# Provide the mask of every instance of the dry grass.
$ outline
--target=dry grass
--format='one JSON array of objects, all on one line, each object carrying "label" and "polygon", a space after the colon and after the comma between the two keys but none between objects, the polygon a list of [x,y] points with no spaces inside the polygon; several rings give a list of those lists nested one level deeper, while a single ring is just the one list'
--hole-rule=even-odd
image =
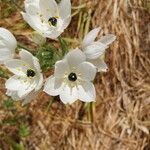
[{"label": "dry grass", "polygon": [[[117,41],[113,43],[106,53],[106,61],[109,67],[109,71],[106,73],[102,73],[98,74],[95,83],[97,91],[97,97],[95,109],[93,111],[94,119],[93,123],[90,123],[87,118],[87,112],[83,112],[83,105],[81,102],[77,102],[70,106],[65,106],[56,99],[48,111],[47,108],[50,98],[42,92],[39,95],[37,99],[32,102],[28,108],[23,108],[18,104],[17,111],[20,116],[24,116],[27,120],[30,126],[30,134],[26,139],[21,139],[27,150],[73,150],[71,149],[80,150],[150,150],[150,137],[149,133],[150,129],[150,67],[149,34],[150,30],[149,25],[150,16],[149,15],[149,6],[148,1],[136,0],[85,0],[87,1],[81,0],[77,1],[73,0],[73,6],[86,3],[86,8],[81,8],[73,18],[70,27],[68,28],[66,36],[75,37],[78,39],[82,39],[83,35],[88,32],[89,29],[99,26],[104,30],[100,34],[100,36],[107,33],[114,33],[117,37]],[[6,133],[16,139],[15,135],[16,131],[14,126],[8,125],[10,126],[0,126],[0,133]],[[0,110],[0,119],[2,120],[8,117],[9,114],[1,107]],[[16,32],[19,40],[29,32],[28,30],[24,30],[23,35],[20,35],[21,31]],[[8,17],[8,19],[1,21],[1,25],[8,27],[5,21],[13,19]],[[6,149],[10,149],[6,141],[0,141]],[[1,98],[2,100],[4,91],[1,87]],[[17,21],[20,20],[17,14]],[[74,48],[75,43],[71,44]]]}]

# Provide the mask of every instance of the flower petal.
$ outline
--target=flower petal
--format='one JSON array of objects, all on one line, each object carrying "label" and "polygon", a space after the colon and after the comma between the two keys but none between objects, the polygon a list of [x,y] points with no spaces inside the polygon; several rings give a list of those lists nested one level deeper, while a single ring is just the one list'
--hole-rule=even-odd
[{"label": "flower petal", "polygon": [[16,101],[20,99],[17,93],[17,91],[13,91],[7,90],[6,93],[6,95],[11,97],[12,99]]},{"label": "flower petal", "polygon": [[30,15],[26,13],[22,12],[21,13],[22,15],[24,20],[28,23],[31,27],[42,35],[43,32],[45,28],[47,29],[46,25],[45,27],[44,24],[43,25],[39,15]]},{"label": "flower petal", "polygon": [[19,91],[18,89],[18,96],[22,99],[26,98],[28,95],[29,93],[30,95],[31,91],[32,93],[35,88],[37,84],[36,81],[37,80],[31,79],[25,79],[27,80],[21,79],[20,83],[21,81],[22,85],[22,87],[21,87]]},{"label": "flower petal", "polygon": [[78,86],[78,91],[79,99],[84,102],[90,102],[95,101],[96,95],[96,93],[94,85],[90,82],[86,82],[83,84]]},{"label": "flower petal", "polygon": [[15,38],[11,32],[6,29],[0,27],[0,40],[1,40],[5,43],[6,47],[8,47],[11,51],[12,49],[12,53],[14,53],[14,51],[17,46],[17,42]]},{"label": "flower petal", "polygon": [[87,60],[97,67],[99,73],[100,72],[103,71],[101,72],[106,72],[108,69],[107,65],[103,59],[99,58],[95,59],[89,60]]},{"label": "flower petal", "polygon": [[107,34],[107,35],[102,37],[98,42],[100,42],[106,45],[108,45],[112,43],[114,40],[115,42],[116,36],[112,34]]},{"label": "flower petal", "polygon": [[70,23],[71,21],[71,16],[65,19],[63,19],[63,22],[62,29],[66,29]]},{"label": "flower petal", "polygon": [[55,69],[54,73],[55,77],[59,78],[63,78],[64,74],[69,71],[69,66],[66,60],[60,60],[62,61],[57,61],[55,65]]},{"label": "flower petal", "polygon": [[92,64],[88,62],[84,62],[80,64],[77,69],[78,73],[81,74],[81,80],[87,81],[91,81],[94,80],[94,79],[96,75],[96,67]]},{"label": "flower petal", "polygon": [[26,13],[30,14],[31,15],[36,15],[39,11],[39,0],[25,0],[24,5],[25,3],[25,9]]},{"label": "flower petal", "polygon": [[64,31],[59,31],[55,30],[51,31],[52,30],[48,30],[42,33],[44,34],[41,34],[45,37],[53,39],[55,39]]},{"label": "flower petal", "polygon": [[60,94],[60,99],[64,104],[68,104],[66,103],[71,104],[74,102],[78,99],[78,92],[76,87],[74,87],[72,88],[67,85],[65,85],[62,89],[61,93]]},{"label": "flower petal", "polygon": [[41,12],[44,17],[48,19],[47,20],[51,17],[58,17],[58,6],[55,0],[40,0],[40,2],[39,3]]},{"label": "flower petal", "polygon": [[85,54],[88,59],[95,59],[99,57],[103,54],[104,54],[105,50],[107,47],[107,46],[99,42],[95,42],[85,48],[84,51]]},{"label": "flower petal", "polygon": [[71,16],[71,4],[70,0],[61,0],[61,1],[58,6],[59,6],[59,13],[62,19],[65,19]]},{"label": "flower petal", "polygon": [[2,64],[9,59],[12,59],[13,58],[13,54],[11,53],[10,49],[6,48],[0,48],[0,64]]},{"label": "flower petal", "polygon": [[13,76],[6,81],[5,85],[7,90],[12,91],[16,91],[19,97],[20,98],[22,99],[23,98],[31,92],[35,87],[35,86],[34,82],[30,83],[32,82],[26,79],[28,78],[22,77],[20,77],[16,75]]},{"label": "flower petal", "polygon": [[40,62],[39,64],[39,59],[33,56],[33,63],[34,67],[36,70],[36,72],[40,73],[41,71]]},{"label": "flower petal", "polygon": [[44,89],[43,91],[52,96],[56,96],[60,94],[61,90],[61,86],[60,82],[57,82],[56,78],[54,76],[50,76],[47,80],[45,84]]},{"label": "flower petal", "polygon": [[15,75],[13,76],[7,80],[5,84],[6,88],[7,89],[11,91],[18,91],[19,90],[25,85],[24,82],[21,81],[24,81],[24,78],[22,78],[16,75]]},{"label": "flower petal", "polygon": [[82,45],[83,48],[94,42],[94,41],[96,38],[101,28],[99,27],[100,28],[96,28],[92,30],[87,34],[83,40]]},{"label": "flower petal", "polygon": [[38,73],[37,75],[36,73],[37,79],[36,78],[37,82],[36,80],[37,84],[35,88],[35,91],[37,91],[41,89],[42,88],[44,79],[43,78],[43,74],[42,73]]},{"label": "flower petal", "polygon": [[86,60],[86,56],[85,55],[81,50],[77,48],[77,49],[71,51],[65,56],[65,60],[66,58],[70,67],[77,67],[78,65]]},{"label": "flower petal", "polygon": [[[19,54],[22,61],[26,62],[28,64],[28,68],[30,68],[34,69],[35,67],[34,61],[35,61],[34,58],[35,58],[31,53],[26,50],[22,49]],[[35,62],[35,63],[36,63],[37,62]]]},{"label": "flower petal", "polygon": [[24,61],[16,59],[12,59],[10,60],[9,60],[5,62],[5,66],[13,73],[16,75],[21,76],[26,76],[26,75],[27,70],[29,67]]}]

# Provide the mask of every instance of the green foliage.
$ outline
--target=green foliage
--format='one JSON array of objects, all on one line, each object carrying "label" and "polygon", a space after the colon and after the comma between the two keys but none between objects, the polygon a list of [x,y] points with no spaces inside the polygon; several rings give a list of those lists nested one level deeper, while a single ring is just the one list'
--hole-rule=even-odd
[{"label": "green foliage", "polygon": [[14,107],[14,101],[10,98],[8,98],[8,99],[4,101],[3,105],[5,109],[10,110],[14,110],[15,105]]},{"label": "green foliage", "polygon": [[51,45],[45,45],[43,46],[38,49],[38,52],[36,56],[39,60],[42,70],[45,71],[53,67],[55,63],[59,58],[58,50],[55,46]]},{"label": "green foliage", "polygon": [[5,78],[9,77],[8,76],[6,72],[6,70],[5,70],[0,67],[0,77]]},{"label": "green foliage", "polygon": [[13,150],[25,150],[24,146],[22,145],[24,144],[18,143],[11,138],[10,137],[6,137],[5,140],[9,143]]},{"label": "green foliage", "polygon": [[27,125],[23,124],[21,124],[19,128],[19,135],[22,137],[26,137],[30,134],[29,127]]},{"label": "green foliage", "polygon": [[4,124],[12,125],[16,125],[17,123],[17,119],[15,118],[8,118],[5,120],[3,120],[1,124],[6,125]]},{"label": "green foliage", "polygon": [[62,52],[62,56],[63,56],[68,53],[69,49],[67,44],[65,40],[61,37],[58,38],[61,48]]}]

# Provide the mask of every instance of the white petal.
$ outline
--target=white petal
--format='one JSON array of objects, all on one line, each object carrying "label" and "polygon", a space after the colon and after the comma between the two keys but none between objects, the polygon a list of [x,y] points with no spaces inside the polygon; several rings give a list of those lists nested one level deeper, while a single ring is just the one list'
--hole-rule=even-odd
[{"label": "white petal", "polygon": [[25,79],[26,78],[22,78],[16,75],[13,76],[7,80],[5,84],[6,88],[7,89],[13,91],[17,91],[21,89],[22,88],[24,87],[22,86],[26,86],[25,81],[24,83]]},{"label": "white petal", "polygon": [[5,84],[6,88],[7,89],[11,91],[16,91],[19,97],[20,98],[22,99],[23,98],[29,94],[35,87],[34,79],[33,81],[31,81],[28,79],[24,77],[20,77],[15,75],[13,76],[7,80]]},{"label": "white petal", "polygon": [[85,48],[84,51],[85,54],[88,59],[95,59],[99,57],[104,54],[105,50],[107,47],[107,46],[99,42],[95,42]]},{"label": "white petal", "polygon": [[58,83],[54,76],[50,76],[47,80],[45,84],[44,89],[43,91],[52,96],[56,96],[60,94],[61,90],[61,86],[59,81]]},{"label": "white petal", "polygon": [[33,64],[34,66],[33,67],[35,68],[36,72],[40,73],[41,71],[40,63],[39,62],[38,58],[37,58],[33,56]]},{"label": "white petal", "polygon": [[69,103],[70,104],[71,104],[77,100],[78,98],[78,92],[76,87],[71,88],[67,85],[65,85],[62,89],[60,96],[60,100],[65,104]]},{"label": "white petal", "polygon": [[63,78],[64,74],[69,71],[69,66],[66,60],[60,60],[62,61],[57,61],[55,65],[55,69],[54,73],[55,77],[59,78]]},{"label": "white petal", "polygon": [[82,43],[82,47],[85,47],[92,43],[93,43],[97,36],[101,28],[99,27],[100,28],[96,28],[90,31],[85,37]]},{"label": "white petal", "polygon": [[39,11],[39,0],[25,0],[24,5],[25,3],[25,9],[26,13],[30,14],[31,15],[36,15]]},{"label": "white petal", "polygon": [[41,73],[37,74],[36,73],[37,78],[37,82],[36,80],[37,84],[35,88],[35,91],[37,91],[41,89],[43,85],[43,79],[44,81],[43,76],[43,74]]},{"label": "white petal", "polygon": [[23,99],[34,90],[37,84],[35,79],[29,79],[29,78],[25,80],[23,79],[21,79],[20,83],[21,81],[22,85],[20,89],[19,91],[18,89],[18,96],[22,99]]},{"label": "white petal", "polygon": [[16,75],[22,76],[26,76],[27,69],[30,67],[24,62],[24,61],[16,59],[12,59],[10,60],[9,60],[5,62],[5,66],[13,73]]},{"label": "white petal", "polygon": [[6,93],[6,95],[11,97],[12,99],[16,101],[20,99],[17,93],[17,91],[15,91],[7,90]]},{"label": "white petal", "polygon": [[78,86],[78,91],[79,99],[84,102],[90,102],[95,101],[96,95],[95,89],[94,85],[90,82],[86,82],[83,84]]},{"label": "white petal", "polygon": [[102,37],[99,41],[100,42],[106,45],[108,45],[112,43],[114,40],[115,42],[116,36],[112,34],[108,34],[108,35]]},{"label": "white petal", "polygon": [[7,80],[5,84],[6,88],[7,89],[12,91],[16,91],[20,89],[21,87],[20,81],[18,76],[13,76]]},{"label": "white petal", "polygon": [[101,72],[106,72],[108,69],[107,65],[103,59],[99,58],[91,60],[87,60],[97,67],[99,73],[100,72],[103,71]]},{"label": "white petal", "polygon": [[0,64],[2,64],[9,59],[12,59],[14,55],[11,53],[10,49],[6,48],[0,48]]},{"label": "white petal", "polygon": [[82,75],[81,76],[80,78],[85,81],[90,81],[94,80],[94,79],[96,75],[96,67],[92,64],[88,62],[84,62],[80,64],[77,68],[78,73]]},{"label": "white petal", "polygon": [[61,0],[61,2],[59,4],[59,12],[62,19],[65,19],[71,16],[71,4],[70,0]]},{"label": "white petal", "polygon": [[60,34],[64,31],[57,31],[56,29],[52,31],[50,30],[51,31],[47,31],[43,32],[43,36],[48,38],[55,39],[59,36],[60,36]]},{"label": "white petal", "polygon": [[35,15],[30,15],[26,13],[22,12],[21,13],[22,15],[24,20],[28,23],[31,27],[42,35],[42,31],[43,33],[44,29],[42,29],[46,27],[42,24],[40,17],[41,16]]},{"label": "white petal", "polygon": [[66,58],[70,67],[77,67],[78,65],[86,60],[86,56],[85,55],[81,50],[77,48],[77,49],[71,51],[65,56],[65,60]]},{"label": "white petal", "polygon": [[22,49],[19,54],[21,58],[21,60],[22,60],[27,63],[30,68],[30,69],[34,69],[36,72],[40,73],[41,72],[41,68],[39,62],[40,61],[29,52],[23,49]]},{"label": "white petal", "polygon": [[[22,49],[19,54],[22,61],[26,62],[28,64],[28,68],[29,67],[33,69],[35,66],[34,62],[35,60],[34,61],[34,56],[29,52],[23,49]],[[37,62],[35,62],[35,63],[36,63]]]},{"label": "white petal", "polygon": [[63,20],[63,22],[62,29],[66,29],[70,23],[71,21],[71,16]]},{"label": "white petal", "polygon": [[57,4],[55,0],[40,0],[40,2],[39,3],[42,15],[44,15],[45,18],[47,18],[47,20],[51,17],[58,17],[58,8]]},{"label": "white petal", "polygon": [[7,46],[11,51],[12,49],[12,53],[14,53],[14,51],[17,46],[17,42],[15,38],[11,32],[6,29],[0,27],[0,40],[4,40],[2,41],[6,44],[6,48]]}]

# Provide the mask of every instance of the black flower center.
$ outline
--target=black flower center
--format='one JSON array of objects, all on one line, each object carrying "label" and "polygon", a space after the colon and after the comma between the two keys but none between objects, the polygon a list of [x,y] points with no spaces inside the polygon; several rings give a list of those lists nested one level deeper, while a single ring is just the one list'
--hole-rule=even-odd
[{"label": "black flower center", "polygon": [[28,69],[27,72],[27,77],[34,77],[35,75],[35,71],[31,69]]},{"label": "black flower center", "polygon": [[75,73],[71,73],[68,75],[68,79],[73,82],[77,80],[77,75]]},{"label": "black flower center", "polygon": [[51,17],[51,19],[50,17],[48,21],[54,26],[58,25],[57,24],[57,19],[55,17]]}]

